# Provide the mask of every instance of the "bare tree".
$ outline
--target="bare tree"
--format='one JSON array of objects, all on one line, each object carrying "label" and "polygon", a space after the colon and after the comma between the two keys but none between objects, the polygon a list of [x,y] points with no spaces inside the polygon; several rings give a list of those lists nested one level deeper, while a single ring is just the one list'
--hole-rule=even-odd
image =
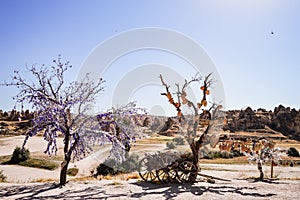
[{"label": "bare tree", "polygon": [[[215,146],[218,141],[218,135],[217,129],[221,129],[220,122],[220,118],[222,121],[223,115],[221,111],[222,106],[213,102],[207,110],[206,108],[208,105],[207,97],[210,93],[209,89],[214,81],[211,78],[211,74],[207,75],[203,80],[203,84],[200,88],[202,91],[202,98],[200,102],[194,102],[190,100],[187,93],[187,89],[192,83],[196,83],[200,84],[201,78],[199,74],[197,74],[189,81],[185,80],[185,81],[181,87],[179,83],[174,84],[178,90],[172,94],[177,97],[175,101],[170,90],[170,86],[163,80],[163,76],[161,74],[160,77],[163,86],[165,86],[166,92],[160,94],[166,96],[171,104],[176,108],[177,112],[177,116],[182,125],[183,129],[183,133],[185,137],[189,144],[192,154],[193,163],[195,166],[197,173],[191,173],[190,181],[195,181],[197,174],[200,170],[199,164],[200,152],[200,148],[206,144],[210,144],[211,146]],[[193,110],[193,114],[188,114],[184,115],[182,110],[182,106],[187,106]],[[199,127],[200,125],[205,128],[200,131]],[[217,134],[211,134],[215,131]]]}]

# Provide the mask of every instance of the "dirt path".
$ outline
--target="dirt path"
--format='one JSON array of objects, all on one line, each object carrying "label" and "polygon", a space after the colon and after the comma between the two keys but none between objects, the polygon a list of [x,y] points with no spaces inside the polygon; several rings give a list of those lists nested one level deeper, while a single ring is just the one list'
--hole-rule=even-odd
[{"label": "dirt path", "polygon": [[3,170],[3,174],[7,177],[7,181],[9,182],[16,183],[22,183],[35,182],[35,181],[51,179],[52,180],[58,180],[59,176],[59,169],[53,170],[53,171],[28,167],[26,167],[15,165],[0,165],[0,170]]},{"label": "dirt path", "polygon": [[83,159],[69,164],[69,167],[75,167],[79,169],[78,173],[76,176],[76,177],[89,176],[91,175],[91,170],[94,170],[99,164],[100,163],[104,161],[105,159],[109,154],[109,153],[111,146],[108,145],[106,146],[101,147],[101,149]]},{"label": "dirt path", "polygon": [[[20,147],[22,146],[25,138],[26,137],[22,135],[20,136],[14,136],[10,137],[0,138],[0,156],[7,155],[12,155],[13,151],[14,151],[15,147],[19,146]],[[47,145],[47,142],[43,139],[44,138],[39,136],[35,136],[29,138],[25,146],[26,149],[27,147],[30,151],[31,152],[39,152],[43,153],[46,149]],[[57,138],[58,149],[63,147],[63,142],[62,144],[63,139],[61,138]]]}]

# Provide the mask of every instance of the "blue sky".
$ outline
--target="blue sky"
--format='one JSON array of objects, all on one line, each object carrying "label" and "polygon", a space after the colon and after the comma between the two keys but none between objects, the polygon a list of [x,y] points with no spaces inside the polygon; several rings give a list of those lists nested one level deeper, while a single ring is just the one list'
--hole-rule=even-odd
[{"label": "blue sky", "polygon": [[[129,30],[146,27],[157,27],[177,31],[191,38],[202,47],[214,63],[221,77],[226,97],[226,109],[240,109],[246,106],[271,109],[280,104],[300,109],[299,77],[300,67],[300,1],[294,0],[217,0],[207,1],[193,0],[181,1],[177,0],[129,1],[90,1],[67,0],[63,1],[11,0],[1,0],[0,5],[0,81],[8,80],[14,69],[24,70],[26,65],[39,64],[51,64],[52,59],[56,58],[58,54],[70,61],[74,67],[70,71],[67,77],[68,81],[75,80],[80,70],[81,65],[95,47],[113,36]],[[108,91],[115,85],[117,69],[122,66],[127,66],[153,62],[181,63],[178,59],[164,53],[145,51],[118,60],[113,69],[105,75]],[[18,92],[12,88],[0,87],[0,109],[11,110],[14,104],[12,97]],[[149,102],[145,106],[151,106],[149,99],[153,98],[155,91],[157,96],[153,102],[166,101],[158,94],[164,90],[156,86],[151,88],[144,88],[134,94],[132,98],[142,102],[145,93],[151,93],[147,98]],[[184,71],[187,67],[182,64],[182,70],[178,65],[176,69]],[[162,107],[170,105],[162,102]],[[99,106],[99,110],[106,109]]]}]

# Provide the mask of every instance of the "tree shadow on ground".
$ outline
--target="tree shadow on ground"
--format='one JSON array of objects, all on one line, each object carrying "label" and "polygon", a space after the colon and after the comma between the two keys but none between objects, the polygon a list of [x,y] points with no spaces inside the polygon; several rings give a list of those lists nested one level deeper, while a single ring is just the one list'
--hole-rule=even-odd
[{"label": "tree shadow on ground", "polygon": [[[104,194],[106,193],[100,188],[102,187],[90,187],[82,189],[68,189],[64,189],[64,187],[60,187],[59,184],[55,183],[45,183],[43,184],[39,184],[20,186],[11,186],[3,187],[2,185],[0,192],[0,199],[3,197],[8,197],[14,199],[22,200],[37,199],[99,199],[99,195]],[[48,190],[49,191],[54,190],[57,189],[58,191],[49,194]],[[46,191],[48,195],[43,195],[42,193]]]},{"label": "tree shadow on ground", "polygon": [[280,182],[277,181],[280,179],[267,179],[253,178],[247,178],[246,180],[251,183],[255,183],[259,182],[263,183],[276,184],[284,184],[286,183]]},{"label": "tree shadow on ground", "polygon": [[46,184],[34,185],[29,185],[31,186],[26,185],[22,186],[23,185],[17,186],[18,185],[14,186],[1,187],[0,194],[0,198],[3,197],[11,197],[15,198],[13,199],[18,199],[17,197],[13,197],[13,196],[22,196],[22,198],[18,198],[21,199],[31,199],[31,197],[33,197],[37,196],[41,193],[54,189],[59,187],[59,185],[55,183],[44,183]]},{"label": "tree shadow on ground", "polygon": [[[132,199],[149,198],[162,197],[166,199],[172,199],[181,195],[189,193],[200,199],[205,193],[219,195],[221,199],[226,193],[233,194],[237,194],[245,197],[260,198],[258,197],[267,198],[276,195],[275,193],[268,193],[258,192],[258,188],[250,186],[251,187],[246,186],[242,187],[225,184],[208,185],[204,186],[197,183],[193,184],[191,183],[179,184],[175,183],[169,184],[160,184],[162,185],[144,182],[136,182],[134,183],[127,183],[130,185],[122,185],[124,184],[116,185],[112,184],[104,185],[88,185],[88,183],[73,183],[69,186],[68,184],[61,189],[57,183],[45,183],[25,185],[1,186],[0,193],[0,198],[7,197],[11,199],[27,200],[32,199],[103,199],[110,198],[114,199],[121,198],[134,198]],[[108,192],[106,187],[110,187]],[[77,185],[73,188],[72,184]]]},{"label": "tree shadow on ground", "polygon": [[159,185],[150,183],[140,182],[136,182],[138,183],[133,183],[143,188],[144,191],[140,193],[136,193],[131,195],[131,197],[135,198],[139,198],[144,197],[148,195],[158,194],[161,195],[167,199],[171,199],[174,198],[183,193],[190,193],[196,196],[201,196],[205,193],[213,193],[218,195],[222,198],[223,195],[227,193],[239,194],[243,196],[256,197],[270,197],[276,195],[275,193],[258,193],[256,187],[244,187],[222,186],[214,186],[216,185],[208,186],[202,186],[196,185],[192,183],[176,184],[171,184]]}]

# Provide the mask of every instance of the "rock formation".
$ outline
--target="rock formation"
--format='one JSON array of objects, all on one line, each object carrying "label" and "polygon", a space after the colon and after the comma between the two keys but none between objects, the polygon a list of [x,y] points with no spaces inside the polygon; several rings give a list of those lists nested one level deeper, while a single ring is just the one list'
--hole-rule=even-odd
[{"label": "rock formation", "polygon": [[269,126],[274,130],[279,131],[285,135],[290,137],[291,138],[295,139],[300,140],[300,111],[298,111],[294,109],[290,109],[289,107],[285,108],[284,106],[280,105],[277,107],[275,107]]},{"label": "rock formation", "polygon": [[245,131],[250,132],[254,131],[259,132],[267,132],[272,133],[272,131],[278,131],[292,139],[300,140],[300,111],[279,105],[278,107],[275,107],[274,111],[267,111],[264,109],[258,109],[256,112],[249,107],[244,110],[235,110],[227,111],[226,116],[226,123],[223,128],[224,131],[228,131],[232,132],[239,131]]},{"label": "rock formation", "polygon": [[169,117],[162,128],[159,132],[160,135],[170,136],[174,136],[173,135],[178,133],[180,126],[180,124],[177,118],[178,117]]}]

